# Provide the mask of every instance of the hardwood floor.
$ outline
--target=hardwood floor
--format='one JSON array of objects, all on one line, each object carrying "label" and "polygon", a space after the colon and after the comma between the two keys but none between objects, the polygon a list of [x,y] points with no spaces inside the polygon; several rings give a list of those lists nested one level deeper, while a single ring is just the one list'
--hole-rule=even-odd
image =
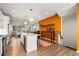
[{"label": "hardwood floor", "polygon": [[19,56],[20,55],[21,56],[26,55],[26,54],[24,50],[22,45],[21,44],[20,39],[12,38],[10,44],[9,44],[5,54],[7,56]]},{"label": "hardwood floor", "polygon": [[8,46],[8,47],[4,56],[74,56],[76,53],[76,51],[72,49],[65,47],[55,44],[51,44],[50,46],[46,47],[44,47],[40,45],[38,45],[38,47],[37,51],[34,51],[27,54],[24,50],[23,46],[21,44],[20,39],[14,38],[13,39],[12,37],[11,42]]}]

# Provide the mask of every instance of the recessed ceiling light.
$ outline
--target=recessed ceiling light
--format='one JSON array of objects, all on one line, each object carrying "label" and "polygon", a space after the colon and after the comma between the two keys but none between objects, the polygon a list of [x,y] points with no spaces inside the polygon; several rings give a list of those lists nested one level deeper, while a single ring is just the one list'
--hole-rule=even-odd
[{"label": "recessed ceiling light", "polygon": [[31,22],[35,20],[33,18],[29,18],[30,23]]},{"label": "recessed ceiling light", "polygon": [[15,12],[14,8],[12,11],[13,12]]},{"label": "recessed ceiling light", "polygon": [[27,24],[27,22],[24,22],[24,24]]},{"label": "recessed ceiling light", "polygon": [[48,14],[48,12],[45,13]]}]

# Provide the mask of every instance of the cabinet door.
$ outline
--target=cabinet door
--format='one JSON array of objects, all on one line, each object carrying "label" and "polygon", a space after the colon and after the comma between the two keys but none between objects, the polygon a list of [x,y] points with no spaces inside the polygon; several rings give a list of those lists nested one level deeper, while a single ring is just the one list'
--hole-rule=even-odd
[{"label": "cabinet door", "polygon": [[0,38],[0,57],[2,54],[2,38]]},{"label": "cabinet door", "polygon": [[0,19],[0,29],[3,29],[3,21],[4,20]]}]

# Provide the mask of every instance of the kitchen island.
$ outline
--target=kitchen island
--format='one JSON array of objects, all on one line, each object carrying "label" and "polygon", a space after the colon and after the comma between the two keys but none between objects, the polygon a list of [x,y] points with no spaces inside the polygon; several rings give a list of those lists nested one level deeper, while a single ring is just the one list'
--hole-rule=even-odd
[{"label": "kitchen island", "polygon": [[23,45],[25,50],[27,53],[37,50],[37,40],[38,34],[30,33],[21,33],[21,39],[22,45]]}]

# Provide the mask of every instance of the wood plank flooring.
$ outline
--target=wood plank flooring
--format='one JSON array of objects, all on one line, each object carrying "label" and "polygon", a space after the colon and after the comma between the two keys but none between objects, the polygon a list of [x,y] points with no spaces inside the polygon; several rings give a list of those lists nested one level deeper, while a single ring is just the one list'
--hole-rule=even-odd
[{"label": "wood plank flooring", "polygon": [[14,38],[13,39],[12,37],[11,42],[8,46],[8,47],[4,56],[74,56],[76,53],[76,51],[72,49],[65,47],[63,47],[59,45],[55,44],[51,44],[50,46],[46,47],[44,47],[39,44],[38,43],[38,47],[37,51],[34,51],[29,53],[25,52],[24,48],[23,47],[21,44],[21,43],[20,39]]},{"label": "wood plank flooring", "polygon": [[7,48],[5,55],[8,56],[20,56],[18,55],[22,56],[27,54],[25,52],[22,45],[21,44],[20,39],[14,38],[12,38],[10,43]]}]

